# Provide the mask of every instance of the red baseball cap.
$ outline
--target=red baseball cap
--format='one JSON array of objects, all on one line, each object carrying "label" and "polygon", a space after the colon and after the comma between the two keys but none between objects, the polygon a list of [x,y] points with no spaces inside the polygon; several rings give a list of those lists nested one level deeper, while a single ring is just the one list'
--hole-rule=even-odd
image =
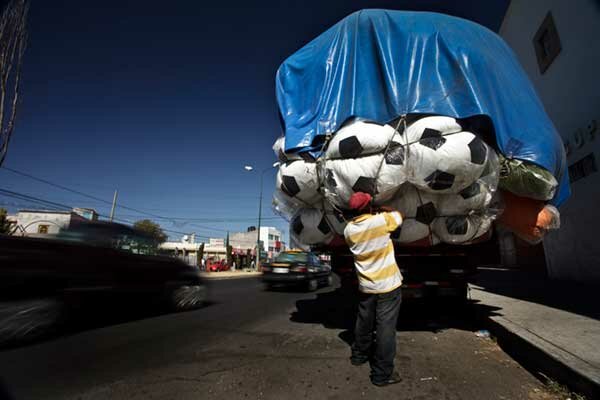
[{"label": "red baseball cap", "polygon": [[361,210],[368,206],[372,200],[372,196],[370,194],[362,192],[355,192],[351,197],[349,201],[349,205],[350,209],[357,210]]}]

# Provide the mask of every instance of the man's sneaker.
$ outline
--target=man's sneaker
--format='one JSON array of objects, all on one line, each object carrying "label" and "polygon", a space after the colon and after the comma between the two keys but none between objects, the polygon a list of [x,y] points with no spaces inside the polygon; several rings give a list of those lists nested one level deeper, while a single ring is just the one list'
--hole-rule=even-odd
[{"label": "man's sneaker", "polygon": [[367,361],[368,363],[368,358],[362,358],[354,357],[350,357],[351,364],[355,366],[359,366],[365,364]]},{"label": "man's sneaker", "polygon": [[372,383],[377,386],[381,387],[390,385],[400,383],[402,380],[398,373],[394,372],[388,379],[381,381],[376,381],[372,380]]}]

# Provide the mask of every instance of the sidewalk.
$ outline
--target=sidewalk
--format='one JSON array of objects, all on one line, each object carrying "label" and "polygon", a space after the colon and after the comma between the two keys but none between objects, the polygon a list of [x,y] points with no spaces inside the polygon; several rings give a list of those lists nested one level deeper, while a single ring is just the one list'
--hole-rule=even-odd
[{"label": "sidewalk", "polygon": [[216,280],[221,279],[234,279],[259,277],[263,274],[260,272],[250,270],[244,271],[246,270],[237,270],[235,271],[231,271],[211,272],[203,271],[199,273],[203,278]]},{"label": "sidewalk", "polygon": [[600,287],[571,282],[552,281],[538,275],[525,272],[497,269],[480,270],[471,287],[471,298],[476,301],[476,308],[487,316],[491,330],[505,350],[534,372],[541,372],[554,379],[570,386],[572,390],[586,395],[588,399],[600,399]]}]

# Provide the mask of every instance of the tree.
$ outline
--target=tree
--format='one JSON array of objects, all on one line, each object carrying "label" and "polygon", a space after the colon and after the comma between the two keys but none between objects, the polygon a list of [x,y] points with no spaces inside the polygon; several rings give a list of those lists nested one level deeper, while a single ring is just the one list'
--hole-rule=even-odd
[{"label": "tree", "polygon": [[148,219],[142,219],[144,220],[136,221],[133,225],[134,228],[139,231],[146,234],[154,239],[158,243],[162,243],[166,241],[168,236],[164,232],[160,226],[160,225]]},{"label": "tree", "polygon": [[7,216],[7,210],[2,208],[0,208],[0,234],[9,234],[11,231],[12,227],[12,223],[8,221]]},{"label": "tree", "polygon": [[14,128],[20,96],[20,82],[22,61],[26,46],[27,38],[27,18],[29,6],[28,0],[11,0],[4,9],[0,18],[0,166],[3,164]]}]

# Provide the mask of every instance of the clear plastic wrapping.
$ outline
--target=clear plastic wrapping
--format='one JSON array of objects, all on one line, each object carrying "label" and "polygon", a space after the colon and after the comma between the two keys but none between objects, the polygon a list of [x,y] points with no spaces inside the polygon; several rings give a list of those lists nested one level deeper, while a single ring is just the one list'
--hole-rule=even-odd
[{"label": "clear plastic wrapping", "polygon": [[[434,243],[468,244],[481,238],[489,231],[494,220],[502,213],[504,206],[498,194],[498,186],[501,179],[501,162],[506,161],[476,135],[463,129],[455,119],[441,116],[427,116],[407,125],[403,119],[384,126],[356,120],[349,122],[324,145],[325,150],[313,163],[302,160],[289,161],[281,165],[277,178],[277,186],[273,199],[273,210],[290,221],[294,237],[302,243],[310,245],[327,244],[333,237],[342,235],[345,224],[344,211],[352,194],[360,191],[372,194],[375,206],[388,206],[402,212],[405,217],[404,224],[391,238],[404,246],[416,243]],[[545,225],[536,228],[538,233],[526,235],[528,241],[536,240],[548,230],[558,226],[558,210],[548,205],[544,215]]]}]

